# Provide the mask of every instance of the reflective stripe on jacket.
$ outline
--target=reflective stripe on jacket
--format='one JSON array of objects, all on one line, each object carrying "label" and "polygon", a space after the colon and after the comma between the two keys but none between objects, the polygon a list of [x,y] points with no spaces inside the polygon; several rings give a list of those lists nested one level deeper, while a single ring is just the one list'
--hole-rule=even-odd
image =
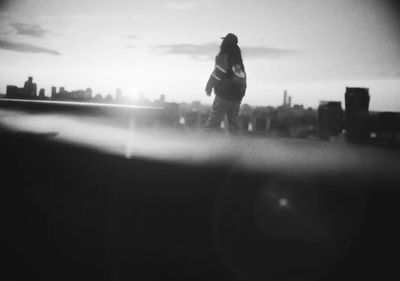
[{"label": "reflective stripe on jacket", "polygon": [[219,54],[215,60],[215,66],[213,71],[207,83],[206,89],[214,89],[214,93],[218,96],[223,98],[235,100],[241,100],[245,94],[246,88],[246,80],[247,76],[243,68],[242,69],[240,64],[235,64],[235,62],[229,61],[227,54]]}]

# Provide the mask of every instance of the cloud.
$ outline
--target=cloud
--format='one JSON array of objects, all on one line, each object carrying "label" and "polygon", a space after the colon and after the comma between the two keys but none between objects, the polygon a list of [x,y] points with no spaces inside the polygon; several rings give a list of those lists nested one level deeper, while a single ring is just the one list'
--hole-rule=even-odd
[{"label": "cloud", "polygon": [[260,47],[245,47],[242,49],[243,55],[247,58],[263,58],[276,59],[283,58],[285,57],[294,55],[298,53],[298,51],[277,48],[267,47],[262,46]]},{"label": "cloud", "polygon": [[[160,45],[153,46],[155,49],[163,54],[186,55],[196,60],[212,60],[217,54],[219,50],[219,45],[215,43],[206,43],[204,44],[182,44]],[[243,47],[242,51],[244,58],[251,59],[260,58],[277,59],[289,56],[295,55],[297,51],[261,46],[257,47]]]},{"label": "cloud", "polygon": [[35,24],[17,23],[11,23],[10,26],[13,27],[17,34],[21,35],[25,35],[35,37],[45,37],[45,35],[50,31],[48,31],[44,29],[39,25]]},{"label": "cloud", "polygon": [[44,53],[54,55],[61,55],[58,51],[37,46],[25,43],[21,43],[8,41],[4,40],[0,40],[0,49],[10,50],[12,51],[28,53]]},{"label": "cloud", "polygon": [[161,45],[157,45],[152,47],[161,52],[161,54],[166,54],[185,55],[197,60],[204,60],[213,59],[218,51],[219,47],[216,43],[207,43],[205,44],[181,44]]}]

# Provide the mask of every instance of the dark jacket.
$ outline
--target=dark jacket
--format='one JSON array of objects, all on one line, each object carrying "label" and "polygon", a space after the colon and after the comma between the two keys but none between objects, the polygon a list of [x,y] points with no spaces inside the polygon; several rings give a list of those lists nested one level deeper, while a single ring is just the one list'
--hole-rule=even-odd
[{"label": "dark jacket", "polygon": [[247,85],[246,82],[247,76],[244,69],[242,69],[241,64],[230,59],[227,54],[218,54],[215,60],[215,66],[213,71],[207,83],[206,87],[206,91],[209,90],[214,89],[214,93],[218,96],[222,98],[241,101],[245,94],[246,89]]}]

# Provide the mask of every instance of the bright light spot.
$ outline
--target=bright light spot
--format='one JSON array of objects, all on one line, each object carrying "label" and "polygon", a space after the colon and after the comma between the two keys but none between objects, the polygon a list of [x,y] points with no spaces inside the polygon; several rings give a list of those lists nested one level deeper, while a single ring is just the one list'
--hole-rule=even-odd
[{"label": "bright light spot", "polygon": [[287,207],[288,205],[288,200],[284,198],[281,198],[279,201],[279,205],[282,207]]},{"label": "bright light spot", "polygon": [[180,125],[184,125],[185,123],[185,118],[184,117],[180,117],[179,122]]},{"label": "bright light spot", "polygon": [[139,89],[137,88],[129,88],[127,91],[127,97],[131,99],[136,100],[139,98]]}]

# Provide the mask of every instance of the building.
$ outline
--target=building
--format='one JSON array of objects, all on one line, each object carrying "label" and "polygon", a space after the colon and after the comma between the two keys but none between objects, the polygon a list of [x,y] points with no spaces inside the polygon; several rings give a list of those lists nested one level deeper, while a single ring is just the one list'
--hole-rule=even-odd
[{"label": "building", "polygon": [[16,86],[12,85],[7,85],[6,90],[6,97],[9,98],[18,98],[20,90],[21,89]]},{"label": "building", "polygon": [[113,98],[111,94],[107,94],[104,100],[106,101],[104,102],[111,103],[113,100]]},{"label": "building", "polygon": [[321,139],[328,140],[332,136],[336,137],[340,135],[343,129],[342,122],[343,111],[341,106],[341,102],[327,101],[329,102],[321,102],[318,108],[318,120],[319,136]]},{"label": "building", "polygon": [[91,88],[87,88],[84,94],[84,100],[91,100],[93,95],[93,92]]},{"label": "building", "polygon": [[33,99],[37,98],[37,87],[36,83],[33,83],[33,78],[28,76],[28,80],[24,82],[24,87],[22,88],[12,85],[7,85],[6,90],[6,96],[7,98],[28,99]]},{"label": "building", "polygon": [[286,107],[287,103],[287,90],[284,90],[283,101],[283,107]]},{"label": "building", "polygon": [[371,141],[376,144],[381,144],[390,146],[395,147],[400,147],[400,112],[373,112],[370,114],[371,124],[371,134],[372,138]]},{"label": "building", "polygon": [[177,103],[165,103],[164,109],[160,115],[160,124],[164,126],[173,127],[175,127],[179,126],[180,113],[179,112],[179,104]]},{"label": "building", "polygon": [[159,99],[154,101],[153,104],[156,106],[164,107],[166,104],[166,100],[165,95],[160,95],[160,98]]},{"label": "building", "polygon": [[186,127],[192,128],[197,129],[195,128],[200,128],[201,122],[200,115],[196,110],[192,110],[190,111],[185,113],[184,115],[185,123]]},{"label": "building", "polygon": [[54,86],[52,86],[51,89],[51,97],[52,99],[56,99],[57,97],[57,88]]},{"label": "building", "polygon": [[259,135],[263,135],[266,134],[267,130],[267,122],[265,118],[259,117],[255,119],[255,128],[254,130],[255,134]]},{"label": "building", "polygon": [[350,141],[357,142],[363,142],[367,140],[370,136],[370,126],[369,109],[369,105],[370,97],[368,88],[354,88],[346,87],[345,98],[345,106],[346,110],[345,114],[346,122],[346,139]]},{"label": "building", "polygon": [[33,77],[28,77],[28,79],[24,84],[24,93],[25,97],[36,97],[37,95],[37,87],[36,83],[33,83]]},{"label": "building", "polygon": [[45,89],[41,88],[39,92],[39,98],[40,98],[44,99],[45,97]]}]

